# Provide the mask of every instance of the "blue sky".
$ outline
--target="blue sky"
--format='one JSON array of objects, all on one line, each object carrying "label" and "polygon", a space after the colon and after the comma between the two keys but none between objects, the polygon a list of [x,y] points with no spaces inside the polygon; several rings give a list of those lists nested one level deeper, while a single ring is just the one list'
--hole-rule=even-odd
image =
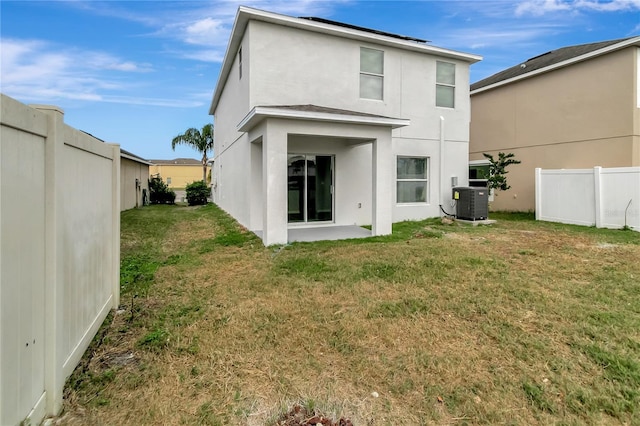
[{"label": "blue sky", "polygon": [[197,152],[185,147],[171,151],[171,139],[190,127],[200,128],[211,120],[208,109],[237,8],[239,4],[293,16],[315,16],[429,40],[436,46],[482,55],[485,59],[471,67],[471,82],[476,81],[534,56],[559,47],[640,35],[640,0],[577,0],[369,1],[332,0],[184,1],[12,1],[0,0],[0,91],[24,103],[57,105],[64,110],[66,123],[148,159],[199,158]]}]

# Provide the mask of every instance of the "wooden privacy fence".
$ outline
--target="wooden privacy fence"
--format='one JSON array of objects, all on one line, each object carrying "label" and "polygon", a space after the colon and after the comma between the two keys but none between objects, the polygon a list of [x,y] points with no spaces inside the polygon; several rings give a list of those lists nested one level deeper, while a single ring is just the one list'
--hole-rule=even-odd
[{"label": "wooden privacy fence", "polygon": [[57,414],[61,409],[64,383],[75,367],[110,310],[119,305],[120,177],[120,150],[118,145],[106,144],[65,124],[62,110],[49,106],[27,106],[1,94],[0,137],[0,240],[0,425],[38,424],[45,416]]},{"label": "wooden privacy fence", "polygon": [[536,216],[537,220],[592,226],[600,228],[622,228],[626,226],[640,232],[640,167],[605,168],[595,167],[590,169],[543,170],[539,168],[535,170]]}]

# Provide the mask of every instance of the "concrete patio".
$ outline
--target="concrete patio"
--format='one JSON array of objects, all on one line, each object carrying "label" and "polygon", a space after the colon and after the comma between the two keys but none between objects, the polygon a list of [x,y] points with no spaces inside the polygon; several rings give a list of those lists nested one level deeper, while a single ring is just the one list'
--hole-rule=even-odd
[{"label": "concrete patio", "polygon": [[[295,227],[288,229],[288,242],[307,242],[331,240],[338,240],[360,238],[366,238],[372,236],[371,230],[354,225],[349,225],[347,226],[325,226],[307,227],[303,228]],[[255,231],[256,235],[262,238],[262,231]]]}]

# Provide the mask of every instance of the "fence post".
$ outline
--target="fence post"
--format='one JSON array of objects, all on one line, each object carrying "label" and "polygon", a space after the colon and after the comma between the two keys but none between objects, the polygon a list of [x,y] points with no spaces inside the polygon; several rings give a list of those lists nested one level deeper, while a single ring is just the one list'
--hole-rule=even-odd
[{"label": "fence post", "polygon": [[112,233],[112,270],[113,276],[112,291],[113,309],[118,310],[120,299],[120,209],[121,205],[120,176],[121,161],[120,152],[120,145],[116,144],[112,144]]},{"label": "fence post", "polygon": [[63,257],[64,248],[61,207],[61,195],[57,192],[62,189],[60,183],[63,166],[64,130],[64,112],[59,107],[43,105],[31,106],[47,115],[48,123],[45,150],[45,235],[45,342],[47,354],[44,368],[45,374],[46,414],[55,415],[62,409],[64,379],[62,369],[63,362],[62,345],[62,322],[64,306],[63,293]]},{"label": "fence post", "polygon": [[601,192],[602,188],[601,183],[601,171],[602,167],[598,166],[594,166],[594,190],[595,212],[595,225],[598,229],[602,227],[602,208],[603,210]]},{"label": "fence post", "polygon": [[541,178],[541,174],[542,168],[535,168],[535,220],[539,220],[541,214],[542,202],[542,193]]}]

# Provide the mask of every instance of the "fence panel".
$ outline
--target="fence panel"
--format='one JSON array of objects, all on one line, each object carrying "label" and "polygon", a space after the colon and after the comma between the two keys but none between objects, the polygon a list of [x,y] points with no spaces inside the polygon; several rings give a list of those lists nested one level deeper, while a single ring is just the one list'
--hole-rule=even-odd
[{"label": "fence panel", "polygon": [[620,228],[626,225],[636,230],[640,230],[640,167],[628,167],[624,168],[609,168],[601,170],[601,201],[603,206],[600,226],[606,228]]},{"label": "fence panel", "polygon": [[62,110],[48,106],[29,107],[1,94],[0,199],[0,333],[0,425],[10,425],[39,423],[45,415],[56,415],[61,408],[64,383],[75,367],[109,311],[119,303],[119,259],[120,155],[118,146],[108,144],[64,124]]},{"label": "fence panel", "polygon": [[[1,277],[0,298],[0,425],[17,424],[34,408],[43,416],[45,383],[44,370],[45,358],[45,296],[45,177],[44,173],[45,137],[3,125],[0,129],[0,181],[2,189],[0,195],[0,232],[1,246],[0,273]],[[5,120],[11,120],[20,117],[8,115]],[[28,110],[19,108],[20,113]]]},{"label": "fence panel", "polygon": [[609,228],[622,228],[626,226],[640,232],[640,167],[606,168],[596,167],[592,169],[555,170],[536,169],[536,219],[540,220]]},{"label": "fence panel", "polygon": [[593,192],[594,180],[592,170],[575,169],[577,170],[543,170],[539,188],[536,184],[536,191],[544,195],[543,202],[536,206],[536,216],[538,220],[551,221],[590,226],[595,224],[595,200]]}]

